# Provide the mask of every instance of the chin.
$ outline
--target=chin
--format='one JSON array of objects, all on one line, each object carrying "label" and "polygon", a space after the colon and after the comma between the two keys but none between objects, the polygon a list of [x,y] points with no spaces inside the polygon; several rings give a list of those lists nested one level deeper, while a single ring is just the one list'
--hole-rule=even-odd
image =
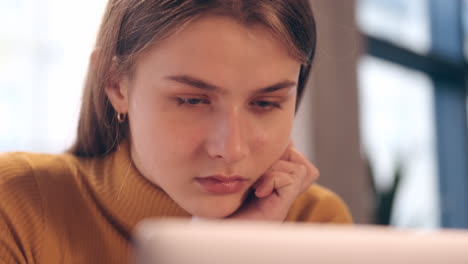
[{"label": "chin", "polygon": [[237,199],[233,199],[233,197],[230,199],[226,199],[223,201],[219,201],[224,198],[218,199],[215,198],[209,199],[213,201],[199,201],[197,208],[190,208],[193,210],[186,210],[194,216],[202,218],[220,219],[228,217],[232,214],[239,208],[241,204],[241,200]]}]

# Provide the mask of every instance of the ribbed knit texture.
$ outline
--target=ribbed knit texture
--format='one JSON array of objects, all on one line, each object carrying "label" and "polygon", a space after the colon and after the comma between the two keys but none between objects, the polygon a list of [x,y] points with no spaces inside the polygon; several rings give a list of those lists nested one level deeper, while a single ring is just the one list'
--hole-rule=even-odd
[{"label": "ribbed knit texture", "polygon": [[[116,151],[102,158],[82,159],[69,154],[55,155],[20,153],[0,154],[0,264],[22,263],[60,264],[71,263],[129,263],[132,258],[131,235],[137,223],[147,217],[190,217],[190,215],[174,202],[164,191],[144,178],[132,164],[127,144],[123,142]],[[342,201],[333,193],[315,184],[305,193],[298,198],[290,210],[287,221],[300,221],[330,223],[351,223],[351,218],[348,210]]]}]

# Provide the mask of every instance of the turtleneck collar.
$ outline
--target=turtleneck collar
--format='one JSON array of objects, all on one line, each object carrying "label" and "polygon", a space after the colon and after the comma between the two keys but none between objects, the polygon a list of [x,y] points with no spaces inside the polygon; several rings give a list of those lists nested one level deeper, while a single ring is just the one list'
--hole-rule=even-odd
[{"label": "turtleneck collar", "polygon": [[91,176],[95,178],[90,179],[91,188],[95,189],[97,201],[110,216],[128,231],[132,231],[137,223],[146,218],[165,217],[191,217],[188,213],[178,205],[159,187],[145,178],[137,169],[133,164],[130,153],[130,147],[127,141],[123,141],[114,152],[101,159],[94,159],[90,162],[93,164]]}]

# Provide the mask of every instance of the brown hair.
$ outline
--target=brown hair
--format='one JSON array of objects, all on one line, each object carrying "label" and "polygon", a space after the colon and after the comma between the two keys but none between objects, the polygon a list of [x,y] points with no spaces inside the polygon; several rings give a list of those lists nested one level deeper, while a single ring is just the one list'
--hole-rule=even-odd
[{"label": "brown hair", "polygon": [[104,89],[112,77],[111,70],[116,63],[116,74],[130,73],[140,55],[152,44],[168,36],[177,29],[200,15],[212,13],[228,16],[244,24],[262,24],[271,30],[276,37],[284,43],[294,57],[301,61],[302,65],[298,83],[298,102],[299,102],[306,84],[315,52],[316,38],[315,23],[310,5],[308,0],[109,0],[104,15],[97,38],[96,45],[97,52],[93,54],[87,74],[81,108],[76,141],[68,152],[78,156],[89,157],[101,156],[114,151],[119,142],[126,137],[128,122],[121,123],[117,122],[116,113],[109,101]]}]

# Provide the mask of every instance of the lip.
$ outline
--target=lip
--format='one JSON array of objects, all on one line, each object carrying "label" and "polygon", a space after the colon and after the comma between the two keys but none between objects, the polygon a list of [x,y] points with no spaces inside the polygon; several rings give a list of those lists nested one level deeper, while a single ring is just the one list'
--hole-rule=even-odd
[{"label": "lip", "polygon": [[211,176],[195,178],[195,181],[208,192],[221,195],[226,194],[231,194],[236,193],[242,190],[246,184],[248,180],[238,175],[230,176],[216,175]]}]

